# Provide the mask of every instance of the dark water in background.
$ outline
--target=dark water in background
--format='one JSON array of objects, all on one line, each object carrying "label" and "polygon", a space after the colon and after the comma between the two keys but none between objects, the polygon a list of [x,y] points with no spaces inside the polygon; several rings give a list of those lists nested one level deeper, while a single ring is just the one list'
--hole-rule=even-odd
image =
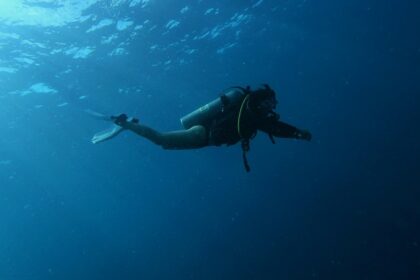
[{"label": "dark water in background", "polygon": [[[411,1],[228,1],[79,1],[26,1],[26,7],[16,6],[20,0],[0,3],[0,116],[2,127],[0,144],[0,279],[418,279],[420,275],[420,193],[418,127],[420,40],[418,29],[418,5]],[[278,110],[285,121],[312,131],[314,137],[311,143],[278,139],[276,146],[262,133],[253,141],[249,158],[253,171],[248,175],[243,170],[240,147],[210,148],[194,151],[165,151],[129,133],[99,145],[90,144],[91,135],[108,126],[82,113],[85,108],[108,113],[125,112],[158,129],[179,129],[179,117],[212,99],[223,89],[232,85],[257,85],[268,82],[277,92],[280,102]]]}]

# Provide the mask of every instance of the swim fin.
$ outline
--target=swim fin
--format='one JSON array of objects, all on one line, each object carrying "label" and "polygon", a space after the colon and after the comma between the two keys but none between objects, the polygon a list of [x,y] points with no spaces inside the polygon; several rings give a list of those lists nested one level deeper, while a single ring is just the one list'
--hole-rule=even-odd
[{"label": "swim fin", "polygon": [[109,140],[116,136],[124,130],[122,127],[114,124],[113,126],[108,129],[101,132],[96,133],[91,140],[92,143],[95,144]]},{"label": "swim fin", "polygon": [[[125,129],[119,125],[113,124],[111,127],[103,131],[97,133],[92,137],[91,141],[94,145],[95,144],[109,140],[113,138],[123,131]],[[114,123],[116,119],[116,117],[112,116],[108,116],[88,109],[84,111],[96,119],[101,120],[109,121]]]},{"label": "swim fin", "polygon": [[115,119],[115,117],[105,115],[89,109],[86,109],[85,112],[91,116],[97,119],[101,120],[110,121],[114,121]]}]

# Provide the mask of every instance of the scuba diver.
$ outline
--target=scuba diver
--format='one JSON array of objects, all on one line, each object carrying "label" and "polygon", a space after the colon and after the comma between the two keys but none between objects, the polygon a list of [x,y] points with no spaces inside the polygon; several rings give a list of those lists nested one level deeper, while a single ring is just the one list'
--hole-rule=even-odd
[{"label": "scuba diver", "polygon": [[125,130],[129,130],[141,136],[166,149],[195,149],[210,146],[233,145],[241,141],[245,169],[248,173],[250,169],[246,155],[250,148],[250,140],[256,136],[258,130],[267,134],[274,144],[274,137],[300,139],[310,141],[312,136],[309,131],[297,128],[280,120],[280,116],[274,111],[277,105],[276,94],[267,84],[260,88],[253,91],[250,87],[233,87],[224,91],[219,98],[199,108],[181,119],[184,130],[165,132],[160,132],[140,123],[138,119],[128,117],[125,113],[117,116],[105,116],[91,111],[87,112],[96,117],[114,122],[113,127],[109,130],[96,134],[92,139],[93,144],[109,140]]}]

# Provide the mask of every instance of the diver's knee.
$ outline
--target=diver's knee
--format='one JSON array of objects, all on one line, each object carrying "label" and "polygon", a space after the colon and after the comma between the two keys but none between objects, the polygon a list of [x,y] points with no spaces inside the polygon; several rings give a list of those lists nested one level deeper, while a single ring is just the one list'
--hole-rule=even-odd
[{"label": "diver's knee", "polygon": [[207,139],[207,132],[205,127],[200,125],[196,125],[198,126],[194,126],[191,128],[190,129],[195,137],[201,141],[199,142],[205,142]]}]

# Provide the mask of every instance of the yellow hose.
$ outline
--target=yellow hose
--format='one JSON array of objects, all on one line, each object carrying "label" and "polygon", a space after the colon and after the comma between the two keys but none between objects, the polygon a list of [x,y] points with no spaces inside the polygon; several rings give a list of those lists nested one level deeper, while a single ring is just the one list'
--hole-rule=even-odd
[{"label": "yellow hose", "polygon": [[241,138],[244,138],[241,131],[241,120],[243,113],[243,109],[248,100],[250,96],[249,93],[244,99],[242,102],[239,113],[237,121],[237,129],[238,133]]}]

